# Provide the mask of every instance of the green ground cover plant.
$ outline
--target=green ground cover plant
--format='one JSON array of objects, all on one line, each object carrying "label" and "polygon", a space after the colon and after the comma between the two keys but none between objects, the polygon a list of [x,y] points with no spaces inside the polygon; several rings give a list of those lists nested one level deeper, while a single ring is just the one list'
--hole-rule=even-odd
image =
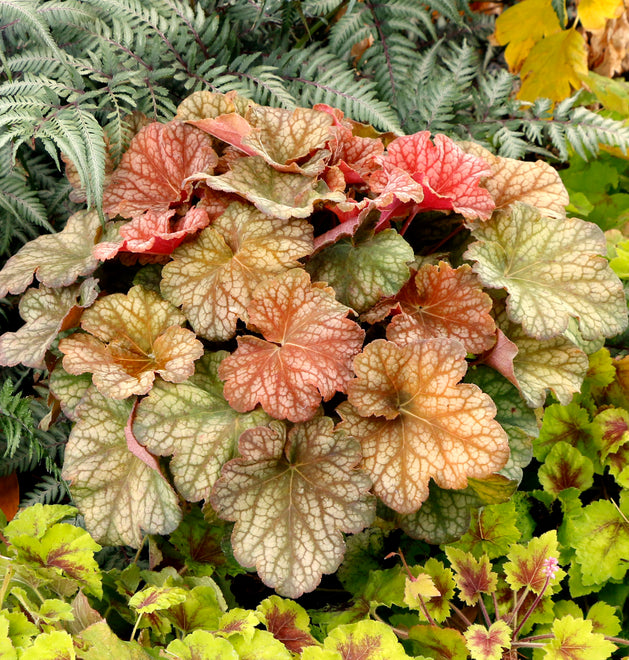
[{"label": "green ground cover plant", "polygon": [[[626,127],[621,113],[597,112],[596,96],[582,93],[559,104],[512,101],[518,78],[500,67],[499,54],[488,45],[494,19],[453,2],[412,9],[405,3],[334,2],[248,3],[35,2],[1,1],[6,38],[0,143],[13,165],[0,180],[4,262],[0,274],[4,321],[0,342],[3,471],[32,481],[19,514],[0,531],[0,649],[8,658],[102,658],[104,647],[122,658],[291,658],[343,660],[398,658],[609,658],[626,653],[629,537],[629,365],[627,351]],[[268,52],[255,50],[268,37]]]}]

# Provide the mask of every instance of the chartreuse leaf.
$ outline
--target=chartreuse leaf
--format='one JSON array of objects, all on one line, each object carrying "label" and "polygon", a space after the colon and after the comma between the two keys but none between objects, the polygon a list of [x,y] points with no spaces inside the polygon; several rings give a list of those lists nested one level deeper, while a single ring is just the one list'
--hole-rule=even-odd
[{"label": "chartreuse leaf", "polygon": [[7,332],[0,336],[0,364],[6,366],[14,366],[20,363],[36,369],[44,369],[44,358],[47,351],[62,330],[75,326],[83,308],[91,305],[97,296],[98,290],[94,279],[90,278],[79,285],[58,289],[51,289],[42,285],[37,289],[29,289],[21,298],[19,304],[20,316],[27,322],[15,332]]},{"label": "chartreuse leaf", "polygon": [[437,597],[441,594],[433,582],[432,577],[423,571],[412,577],[406,576],[404,595],[404,602],[409,608],[414,609],[421,610],[425,602],[428,598]]},{"label": "chartreuse leaf", "polygon": [[173,602],[165,613],[166,618],[174,624],[181,632],[188,633],[196,629],[205,629],[218,630],[219,620],[223,613],[223,603],[218,600],[223,598],[215,583],[201,584],[195,587],[185,594],[185,598],[178,602]]},{"label": "chartreuse leaf", "polygon": [[3,535],[12,543],[15,538],[23,535],[32,536],[40,540],[51,527],[63,519],[76,516],[77,512],[75,507],[68,505],[50,505],[44,506],[40,502],[19,511],[15,518],[3,528]]},{"label": "chartreuse leaf", "polygon": [[609,454],[617,452],[622,446],[629,442],[629,411],[622,408],[609,408],[596,415],[593,420],[591,426],[591,433],[594,440],[601,453],[602,458],[606,458]]},{"label": "chartreuse leaf", "polygon": [[545,648],[544,660],[606,660],[617,647],[613,643],[606,640],[603,634],[592,632],[592,621],[567,615],[554,621],[552,627],[554,638],[549,641]]},{"label": "chartreuse leaf", "polygon": [[[427,611],[434,620],[440,623],[446,620],[450,613],[450,601],[454,594],[454,589],[455,583],[452,571],[444,566],[443,563],[434,558],[429,558],[426,562],[419,570],[430,578],[436,592],[428,595],[421,594]],[[420,619],[426,619],[424,609],[419,607]],[[417,603],[411,606],[417,609]]]},{"label": "chartreuse leaf", "polygon": [[153,657],[142,647],[135,641],[129,642],[123,641],[111,630],[106,622],[102,621],[94,624],[81,631],[80,636],[80,640],[89,644],[89,647],[85,650],[81,650],[81,660],[148,660]]},{"label": "chartreuse leaf", "polygon": [[201,232],[195,241],[180,246],[173,254],[173,260],[165,266],[162,272],[161,291],[165,298],[182,309],[197,334],[214,341],[226,340],[234,335],[238,318],[246,318],[246,308],[257,285],[265,279],[298,265],[297,260],[308,255],[313,250],[312,227],[306,220],[292,218],[284,220],[267,216],[250,205],[234,203],[207,228]]},{"label": "chartreuse leaf", "polygon": [[239,448],[242,458],[233,459],[224,466],[221,478],[215,484],[211,499],[212,506],[221,517],[236,521],[232,537],[234,556],[244,566],[255,566],[264,582],[283,595],[294,598],[315,588],[323,574],[335,571],[342,559],[345,547],[341,532],[351,533],[360,531],[374,519],[374,499],[368,494],[369,480],[365,474],[355,469],[360,457],[359,445],[342,431],[333,431],[333,421],[326,417],[317,417],[308,422],[296,425],[286,432],[284,425],[273,421],[269,426],[246,430],[240,437]]},{"label": "chartreuse leaf", "polygon": [[183,382],[194,372],[194,361],[203,354],[203,347],[192,331],[180,327],[185,321],[183,314],[153,291],[135,285],[125,294],[112,294],[98,300],[82,317],[81,326],[87,333],[77,333],[60,341],[59,348],[64,355],[63,366],[68,373],[76,375],[91,371],[94,384],[103,395],[122,400],[134,394],[145,394],[151,389],[156,373],[166,380],[172,382]]},{"label": "chartreuse leaf", "polygon": [[[0,613],[0,657],[5,658],[2,654],[3,649],[3,638],[6,642],[7,637],[12,646],[16,648],[25,648],[30,644],[33,637],[39,634],[40,630],[39,627],[32,623],[22,611],[10,611],[4,608]],[[12,647],[5,644],[7,650]]]},{"label": "chartreuse leaf", "polygon": [[0,298],[5,297],[7,293],[16,294],[22,293],[30,284],[34,276],[45,286],[51,288],[65,287],[75,282],[78,277],[90,275],[96,268],[99,261],[92,256],[92,249],[101,232],[101,224],[97,211],[79,211],[68,218],[63,230],[55,234],[43,235],[27,243],[13,256],[7,261],[0,273]]},{"label": "chartreuse leaf", "polygon": [[611,270],[605,257],[606,247],[604,234],[596,225],[574,218],[564,219],[545,217],[535,208],[522,204],[515,204],[509,213],[497,213],[488,221],[472,231],[478,241],[469,247],[463,257],[477,262],[474,267],[484,285],[493,288],[506,288],[509,294],[507,301],[507,313],[510,320],[521,324],[528,335],[537,339],[548,339],[558,336],[567,329],[570,318],[576,318],[583,339],[593,339],[603,336],[612,336],[622,331],[627,325],[627,307],[621,283]]},{"label": "chartreuse leaf", "polygon": [[[17,652],[13,644],[9,631],[9,622],[4,613],[0,613],[0,657],[5,658],[5,660],[17,660]],[[34,634],[40,631],[37,627]]]},{"label": "chartreuse leaf", "polygon": [[20,660],[75,660],[76,656],[72,638],[70,634],[64,631],[55,630],[51,632],[41,632],[35,639],[33,645],[23,650],[20,655]]},{"label": "chartreuse leaf", "polygon": [[594,469],[592,461],[566,442],[561,441],[556,443],[546,457],[545,461],[538,471],[538,477],[543,489],[555,497],[564,489],[573,487],[581,491],[586,490],[592,486]]},{"label": "chartreuse leaf", "polygon": [[71,604],[58,599],[46,599],[43,602],[36,615],[45,623],[53,623],[61,621],[73,621],[74,617]]},{"label": "chartreuse leaf", "polygon": [[240,660],[292,660],[293,656],[280,641],[276,640],[270,632],[256,629],[253,636],[249,638],[242,635],[233,635],[229,640],[236,651]]},{"label": "chartreuse leaf", "polygon": [[430,625],[415,625],[409,631],[409,638],[415,642],[414,648],[418,649],[429,658],[446,658],[449,660],[468,660],[468,651],[465,643],[465,639],[459,631],[452,628],[434,626]]},{"label": "chartreuse leaf", "polygon": [[492,624],[487,628],[481,625],[475,624],[468,627],[464,634],[467,646],[473,660],[500,660],[503,656],[503,649],[507,650],[511,648],[511,641],[512,631],[508,624],[503,620],[498,620]]},{"label": "chartreuse leaf", "polygon": [[396,566],[392,568],[381,570],[372,570],[368,577],[360,599],[366,600],[372,608],[382,605],[389,608],[393,605],[404,606],[404,602],[406,583],[408,576],[405,570],[400,566]]},{"label": "chartreuse leaf", "polygon": [[303,269],[293,269],[276,278],[268,279],[257,287],[247,309],[249,325],[263,335],[264,339],[249,335],[239,337],[237,350],[221,362],[218,376],[225,381],[224,395],[231,406],[240,412],[252,411],[258,402],[272,416],[297,422],[309,420],[318,409],[322,398],[327,401],[338,391],[345,391],[352,374],[352,358],[360,351],[365,333],[356,322],[346,318],[350,310],[334,299],[334,290],[319,283],[311,283],[308,274]]},{"label": "chartreuse leaf", "polygon": [[495,593],[497,585],[497,574],[492,570],[492,566],[487,555],[482,555],[476,559],[471,553],[449,546],[445,550],[454,572],[454,579],[459,592],[459,597],[469,605],[475,605],[482,594],[490,595]]},{"label": "chartreuse leaf", "polygon": [[314,202],[327,201],[341,202],[345,200],[345,193],[330,190],[324,181],[297,173],[283,172],[277,170],[265,162],[265,158],[258,156],[239,157],[231,163],[231,170],[219,176],[198,175],[194,178],[203,181],[212,189],[229,193],[234,193],[248,200],[262,212],[274,218],[288,219],[292,217],[299,218],[306,218],[313,214]]},{"label": "chartreuse leaf", "polygon": [[131,401],[118,401],[106,398],[95,390],[91,390],[77,410],[78,421],[73,428],[66,447],[63,477],[69,481],[74,501],[85,518],[87,530],[98,540],[104,543],[140,546],[144,533],[171,533],[178,525],[181,516],[176,495],[159,470],[155,461],[151,466],[130,451],[126,432],[133,405]]},{"label": "chartreuse leaf", "polygon": [[374,492],[390,507],[401,513],[408,514],[417,511],[428,495],[428,485],[431,478],[442,488],[465,489],[468,477],[482,478],[503,467],[508,457],[508,445],[506,433],[494,419],[496,408],[490,398],[474,385],[459,383],[466,371],[465,350],[459,342],[448,339],[428,339],[423,342],[402,347],[386,340],[377,340],[367,345],[362,353],[355,358],[354,367],[357,377],[348,386],[348,401],[337,408],[343,420],[341,426],[361,442],[363,450],[363,466],[374,480]]},{"label": "chartreuse leaf", "polygon": [[[559,554],[556,530],[551,530],[538,537],[534,537],[525,547],[518,544],[512,545],[507,555],[508,560],[504,565],[505,579],[514,592],[525,587],[538,594],[542,591],[547,579],[545,561],[551,558],[557,558]],[[557,585],[566,574],[563,570],[557,569],[548,585]]]},{"label": "chartreuse leaf", "polygon": [[289,600],[273,595],[261,602],[256,609],[256,612],[268,631],[278,640],[283,643],[286,648],[293,653],[301,653],[305,647],[316,645],[316,641],[310,632],[310,618],[304,608],[294,601]]},{"label": "chartreuse leaf", "polygon": [[587,614],[587,619],[592,621],[593,632],[597,633],[601,633],[608,636],[616,636],[621,632],[622,626],[618,616],[618,609],[604,601],[598,601],[591,606]]},{"label": "chartreuse leaf", "polygon": [[588,412],[576,403],[570,403],[566,405],[553,404],[545,409],[539,436],[534,442],[534,455],[539,461],[543,461],[557,442],[565,442],[578,449],[582,454],[587,455],[591,458],[595,458],[592,448],[592,438],[590,428],[591,423]]},{"label": "chartreuse leaf", "polygon": [[270,420],[269,416],[259,409],[241,415],[228,405],[223,396],[223,386],[217,375],[218,365],[229,353],[222,351],[215,353],[208,353],[197,362],[195,375],[185,383],[175,383],[158,382],[138,406],[133,424],[133,431],[138,441],[152,453],[158,455],[173,455],[170,466],[178,492],[188,501],[207,499],[223,465],[237,454],[238,437],[245,429],[264,424]]},{"label": "chartreuse leaf", "polygon": [[182,660],[239,660],[239,656],[237,652],[230,643],[225,639],[218,637],[207,631],[198,629],[181,640],[173,640],[168,646],[166,650],[173,657]]},{"label": "chartreuse leaf", "polygon": [[127,604],[139,614],[145,614],[167,609],[186,600],[188,592],[184,589],[177,587],[158,587],[151,585],[134,594]]},{"label": "chartreuse leaf", "polygon": [[250,610],[245,610],[241,608],[232,608],[220,617],[217,632],[227,638],[234,634],[240,634],[244,637],[250,639],[255,633],[256,626],[260,623],[260,619],[256,613]]},{"label": "chartreuse leaf", "polygon": [[388,229],[375,234],[366,232],[348,239],[342,239],[328,246],[311,258],[306,267],[313,279],[325,281],[335,289],[338,301],[360,313],[377,303],[382,297],[395,295],[409,277],[410,271],[406,264],[414,259],[413,248],[394,229]]}]

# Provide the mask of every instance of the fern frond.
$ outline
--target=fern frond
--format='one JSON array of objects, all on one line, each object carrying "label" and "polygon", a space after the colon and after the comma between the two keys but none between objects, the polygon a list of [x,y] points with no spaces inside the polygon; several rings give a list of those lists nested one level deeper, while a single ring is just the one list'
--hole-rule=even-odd
[{"label": "fern frond", "polygon": [[34,423],[29,400],[14,392],[14,386],[10,380],[5,380],[0,391],[0,432],[2,436],[0,440],[0,448],[3,462],[14,457],[18,448],[22,444],[29,447],[29,452],[32,457],[33,444],[26,442],[34,437]]},{"label": "fern frond", "polygon": [[60,503],[66,500],[70,497],[70,492],[67,483],[59,477],[44,475],[36,486],[32,490],[21,497],[20,504],[21,507],[31,506],[35,504],[55,504]]}]

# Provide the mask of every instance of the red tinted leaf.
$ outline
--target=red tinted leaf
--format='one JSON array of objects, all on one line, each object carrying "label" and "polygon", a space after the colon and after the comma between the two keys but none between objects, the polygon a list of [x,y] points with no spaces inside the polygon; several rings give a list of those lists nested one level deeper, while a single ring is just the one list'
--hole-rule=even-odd
[{"label": "red tinted leaf", "polygon": [[274,595],[262,602],[258,607],[256,611],[261,618],[267,629],[273,636],[284,644],[289,651],[300,654],[305,647],[316,645],[316,641],[311,634],[309,630],[310,619],[306,611],[296,602],[283,599]]},{"label": "red tinted leaf", "polygon": [[497,575],[491,570],[492,566],[487,555],[482,555],[477,560],[471,553],[452,547],[447,547],[446,552],[455,573],[455,580],[460,592],[460,597],[469,605],[476,604],[481,594],[491,594],[495,592],[497,584]]},{"label": "red tinted leaf", "polygon": [[247,310],[250,325],[263,335],[265,339],[247,335],[238,339],[238,349],[221,363],[218,374],[225,382],[224,394],[230,405],[240,412],[252,410],[258,402],[271,416],[304,422],[313,416],[323,398],[328,401],[336,391],[344,391],[352,375],[351,361],[362,345],[364,331],[354,322],[346,318],[349,309],[335,300],[333,291],[318,284],[311,284],[308,274],[303,269],[292,269],[281,276],[267,280],[257,287]]}]

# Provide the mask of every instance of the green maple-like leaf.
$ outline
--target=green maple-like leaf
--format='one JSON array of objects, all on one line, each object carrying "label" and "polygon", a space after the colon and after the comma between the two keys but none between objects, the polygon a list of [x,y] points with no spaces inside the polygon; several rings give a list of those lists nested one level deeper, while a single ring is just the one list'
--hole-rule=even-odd
[{"label": "green maple-like leaf", "polygon": [[592,632],[592,622],[582,618],[578,619],[570,615],[566,615],[560,619],[555,620],[552,627],[552,632],[555,637],[550,641],[545,648],[544,660],[606,660],[617,647],[611,642],[605,639],[603,634]]},{"label": "green maple-like leaf", "polygon": [[94,537],[104,543],[140,546],[144,533],[170,533],[177,527],[181,516],[176,495],[161,473],[154,458],[144,450],[147,455],[140,458],[129,449],[133,442],[139,447],[127,427],[133,404],[129,401],[118,401],[104,397],[97,390],[91,390],[77,411],[78,421],[72,430],[66,447],[63,477],[70,482],[72,497],[85,518],[87,528]]},{"label": "green maple-like leaf", "polygon": [[339,301],[360,313],[377,303],[382,297],[395,295],[409,277],[410,271],[406,264],[414,259],[413,248],[394,230],[385,230],[374,235],[368,233],[348,239],[342,239],[324,249],[313,257],[307,264],[307,269],[314,280],[326,281],[336,292]]},{"label": "green maple-like leaf", "polygon": [[8,260],[0,273],[0,299],[9,293],[18,294],[24,291],[32,281],[33,275],[45,286],[51,288],[65,287],[75,282],[78,277],[89,275],[95,270],[99,262],[92,255],[92,249],[101,232],[101,224],[97,211],[79,211],[69,218],[63,230],[59,233],[41,236],[27,243],[13,256]]},{"label": "green maple-like leaf", "polygon": [[464,634],[467,645],[473,660],[500,660],[503,656],[503,649],[509,649],[511,645],[512,630],[505,621],[499,620],[492,624],[489,628],[476,624],[468,627]]},{"label": "green maple-like leaf", "polygon": [[476,558],[470,553],[454,547],[446,547],[446,553],[454,572],[454,579],[459,591],[460,598],[469,605],[475,605],[482,594],[491,594],[495,592],[497,584],[497,574],[493,572],[491,564],[486,554]]},{"label": "green maple-like leaf", "polygon": [[217,375],[218,366],[228,353],[224,352],[209,353],[197,362],[195,374],[185,383],[175,383],[158,382],[138,406],[133,425],[133,431],[138,441],[152,453],[158,455],[173,455],[170,467],[177,490],[188,501],[207,499],[223,465],[237,455],[238,438],[245,429],[267,423],[271,418],[260,409],[247,413],[239,413],[229,406],[223,396],[223,386]]},{"label": "green maple-like leaf", "polygon": [[318,644],[310,632],[310,618],[305,609],[295,602],[273,595],[260,603],[256,609],[259,619],[277,640],[281,641],[288,650],[294,653],[301,653],[306,647]]},{"label": "green maple-like leaf", "polygon": [[521,323],[526,333],[537,339],[549,339],[558,336],[567,329],[570,318],[577,318],[581,335],[586,339],[593,339],[603,336],[614,336],[627,326],[627,307],[621,283],[611,270],[605,257],[606,251],[605,236],[596,225],[574,218],[545,218],[533,207],[517,203],[510,213],[499,213],[472,232],[478,241],[470,246],[464,257],[477,262],[474,267],[485,286],[508,290],[507,313],[512,322]]},{"label": "green maple-like leaf", "polygon": [[205,630],[197,630],[180,640],[175,640],[170,643],[166,649],[170,656],[182,660],[239,660],[238,653],[228,641]]},{"label": "green maple-like leaf", "polygon": [[[508,561],[504,566],[505,578],[507,582],[514,591],[526,587],[538,595],[546,583],[547,578],[545,566],[545,562],[552,557],[556,559],[559,554],[556,530],[552,530],[534,538],[525,547],[518,544],[512,545],[507,557]],[[550,585],[558,584],[565,575],[563,570],[557,569],[550,581]]]},{"label": "green maple-like leaf", "polygon": [[577,488],[580,492],[592,487],[594,470],[592,461],[566,442],[557,442],[547,456],[544,463],[538,471],[538,477],[543,489],[556,497],[558,493],[567,488]]},{"label": "green maple-like leaf", "polygon": [[342,431],[333,431],[333,421],[325,417],[317,417],[310,421],[296,425],[286,434],[283,424],[272,422],[271,426],[247,430],[240,437],[239,448],[242,458],[235,458],[224,466],[222,475],[215,485],[211,499],[212,505],[221,517],[237,521],[232,536],[234,555],[243,566],[255,566],[264,582],[283,595],[294,598],[315,588],[323,574],[335,571],[342,559],[345,547],[341,532],[358,532],[370,523],[374,514],[373,498],[367,494],[369,479],[361,472],[354,469],[360,459],[359,445]]},{"label": "green maple-like leaf", "polygon": [[161,291],[165,298],[177,306],[181,306],[196,333],[210,340],[217,341],[229,339],[234,335],[238,318],[246,319],[246,309],[255,287],[265,279],[299,265],[297,260],[310,254],[313,246],[312,227],[307,221],[294,218],[283,220],[265,215],[250,205],[234,203],[192,242],[180,246],[173,254],[173,259],[162,271]]}]

